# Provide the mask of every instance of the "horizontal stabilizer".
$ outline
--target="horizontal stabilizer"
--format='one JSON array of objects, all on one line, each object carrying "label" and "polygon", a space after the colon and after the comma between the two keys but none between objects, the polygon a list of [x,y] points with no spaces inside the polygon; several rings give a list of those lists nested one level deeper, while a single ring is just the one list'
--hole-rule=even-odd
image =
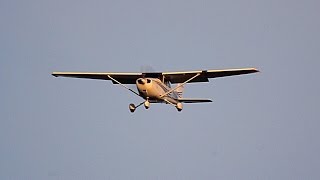
[{"label": "horizontal stabilizer", "polygon": [[184,103],[199,103],[212,102],[212,100],[208,99],[199,99],[185,98],[179,98],[178,101]]}]

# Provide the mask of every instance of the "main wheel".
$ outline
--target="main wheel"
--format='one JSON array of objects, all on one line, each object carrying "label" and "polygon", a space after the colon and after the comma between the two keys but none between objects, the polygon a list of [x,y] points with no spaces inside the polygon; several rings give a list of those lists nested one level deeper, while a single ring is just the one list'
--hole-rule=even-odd
[{"label": "main wheel", "polygon": [[134,104],[130,104],[129,106],[129,110],[133,113],[136,109],[136,106]]},{"label": "main wheel", "polygon": [[182,103],[178,102],[180,103],[177,103],[176,107],[179,112],[181,112],[183,108],[183,107]]}]

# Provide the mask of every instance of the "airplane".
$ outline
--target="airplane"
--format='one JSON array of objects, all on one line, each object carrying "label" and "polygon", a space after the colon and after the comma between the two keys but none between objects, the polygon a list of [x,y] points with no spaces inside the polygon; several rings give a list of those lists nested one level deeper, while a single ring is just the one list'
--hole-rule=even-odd
[{"label": "airplane", "polygon": [[[189,83],[208,82],[210,78],[216,78],[221,77],[238,75],[247,74],[259,72],[256,68],[243,68],[239,69],[233,69],[211,70],[190,71],[174,72],[159,72],[137,73],[127,73],[115,72],[111,73],[107,72],[53,72],[52,75],[56,77],[86,78],[88,79],[111,80],[113,84],[118,84],[140,97],[144,99],[139,105],[129,104],[129,110],[133,113],[136,109],[142,105],[144,105],[146,109],[149,109],[151,103],[164,103],[169,104],[173,106],[180,112],[183,108],[183,103],[198,103],[213,102],[209,99],[187,98],[182,97],[185,84]],[[135,91],[127,86],[127,84],[135,84],[137,88],[138,92]],[[174,87],[171,87],[171,84],[178,84]]]}]

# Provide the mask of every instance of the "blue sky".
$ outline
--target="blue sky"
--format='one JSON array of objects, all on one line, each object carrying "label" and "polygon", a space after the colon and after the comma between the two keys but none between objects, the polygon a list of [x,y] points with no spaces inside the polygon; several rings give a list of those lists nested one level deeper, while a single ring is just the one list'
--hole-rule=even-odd
[{"label": "blue sky", "polygon": [[[284,0],[270,1],[197,1],[193,0],[135,1],[122,0],[118,1],[31,0],[27,1],[0,0],[0,80],[1,84],[0,133],[0,179],[316,179],[320,178],[319,104],[320,100],[318,74],[320,47],[319,1],[288,1]],[[249,67],[256,67],[261,70],[259,74],[213,79],[208,83],[186,85],[185,97],[195,97],[212,98],[214,102],[210,104],[186,105],[180,114],[172,106],[152,105],[149,110],[139,109],[132,115],[127,108],[129,103],[138,103],[140,99],[107,81],[55,78],[50,75],[52,71],[76,71],[139,72],[142,66],[151,66],[158,71],[194,70]]]}]

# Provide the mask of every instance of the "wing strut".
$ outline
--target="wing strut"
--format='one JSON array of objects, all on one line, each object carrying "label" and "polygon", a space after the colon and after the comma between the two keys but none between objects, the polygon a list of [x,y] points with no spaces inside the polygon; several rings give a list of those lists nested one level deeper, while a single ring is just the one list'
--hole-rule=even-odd
[{"label": "wing strut", "polygon": [[138,93],[133,90],[125,85],[121,83],[109,75],[107,75],[109,78],[118,84],[130,91],[140,97],[141,97]]},{"label": "wing strut", "polygon": [[169,94],[177,89],[182,86],[191,81],[197,77],[201,75],[201,73],[197,73],[197,74],[190,78],[184,82],[180,84],[174,88],[165,93],[160,96],[161,97],[165,96]]}]

